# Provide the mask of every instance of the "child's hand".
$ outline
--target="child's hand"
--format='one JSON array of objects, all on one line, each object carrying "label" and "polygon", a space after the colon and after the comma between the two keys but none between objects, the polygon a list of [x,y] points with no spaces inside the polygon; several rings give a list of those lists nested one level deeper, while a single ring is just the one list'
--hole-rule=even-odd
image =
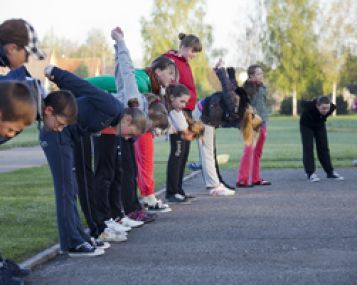
[{"label": "child's hand", "polygon": [[222,58],[220,58],[216,64],[214,68],[217,69],[222,68],[224,66],[224,62]]},{"label": "child's hand", "polygon": [[118,41],[123,40],[124,38],[124,34],[121,28],[119,27],[114,28],[111,32],[111,36],[113,40]]},{"label": "child's hand", "polygon": [[52,76],[52,71],[55,66],[51,64],[50,64],[46,66],[44,70],[44,73],[45,77],[46,77],[51,80]]}]

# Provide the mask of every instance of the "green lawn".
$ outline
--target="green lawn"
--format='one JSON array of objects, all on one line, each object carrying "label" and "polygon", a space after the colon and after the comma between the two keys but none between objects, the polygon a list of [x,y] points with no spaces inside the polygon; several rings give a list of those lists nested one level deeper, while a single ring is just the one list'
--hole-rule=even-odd
[{"label": "green lawn", "polygon": [[[38,168],[19,170],[14,172],[0,175],[0,251],[7,257],[20,261],[32,255],[36,252],[56,242],[57,237],[52,180],[47,166]],[[298,126],[298,120],[287,117],[272,117],[268,125],[268,137],[262,161],[263,167],[302,167],[300,138]],[[335,167],[350,167],[352,158],[357,158],[357,151],[355,146],[357,139],[357,116],[341,116],[329,119],[327,124],[328,128],[331,154]],[[233,129],[223,129],[217,131],[217,153],[230,153],[230,162],[223,167],[237,168],[242,151],[242,138],[238,131]],[[157,139],[155,153],[155,178],[158,189],[163,185],[165,180],[166,166],[169,151],[168,142],[163,139]],[[37,143],[37,130],[32,126],[7,146],[24,145],[33,145]],[[198,161],[196,141],[193,141],[189,161]]]}]

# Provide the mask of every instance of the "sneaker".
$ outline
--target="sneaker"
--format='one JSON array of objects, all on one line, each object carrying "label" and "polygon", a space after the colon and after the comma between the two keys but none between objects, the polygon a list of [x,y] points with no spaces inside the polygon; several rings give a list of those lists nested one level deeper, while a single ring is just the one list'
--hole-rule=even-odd
[{"label": "sneaker", "polygon": [[201,163],[197,162],[192,162],[188,164],[188,168],[193,171],[201,170],[202,168],[202,167]]},{"label": "sneaker", "polygon": [[167,198],[166,199],[167,202],[173,204],[191,204],[191,203],[187,197],[188,196],[184,196],[180,194],[176,194]]},{"label": "sneaker", "polygon": [[4,266],[3,262],[0,262],[0,285],[23,285],[24,283],[24,281],[19,278],[13,276],[9,270]]},{"label": "sneaker", "polygon": [[236,192],[227,188],[223,185],[219,185],[218,187],[211,188],[209,192],[209,195],[214,196],[231,196],[235,195]]},{"label": "sneaker", "polygon": [[327,175],[327,178],[329,178],[333,179],[337,181],[343,181],[344,179],[344,177],[343,177],[336,172],[334,170],[332,173]]},{"label": "sneaker", "polygon": [[197,200],[197,197],[191,194],[187,193],[185,193],[184,196],[188,199],[193,201]]},{"label": "sneaker", "polygon": [[73,248],[68,251],[68,255],[71,257],[86,257],[99,256],[104,254],[105,253],[103,249],[96,248],[88,243],[89,242],[85,242]]},{"label": "sneaker", "polygon": [[127,236],[124,234],[119,234],[113,230],[109,228],[105,228],[105,230],[101,233],[100,237],[99,235],[100,240],[107,242],[123,242],[128,240]]},{"label": "sneaker", "polygon": [[109,242],[104,241],[98,237],[98,238],[91,237],[91,244],[95,247],[101,249],[107,249],[111,247],[109,246],[111,246]]},{"label": "sneaker", "polygon": [[29,275],[31,270],[22,268],[20,266],[13,261],[8,259],[5,259],[3,262],[3,266],[10,272],[12,276],[17,277],[25,277]]},{"label": "sneaker", "polygon": [[169,206],[168,204],[164,203],[159,199],[156,199],[154,203],[152,204],[148,203],[150,202],[145,203],[145,206],[148,212],[154,212],[152,213],[158,212],[162,213],[171,212],[172,210]]},{"label": "sneaker", "polygon": [[253,185],[262,186],[269,186],[273,184],[269,181],[267,181],[263,179],[259,181],[253,183]]},{"label": "sneaker", "polygon": [[118,223],[112,219],[108,219],[110,220],[105,221],[105,223],[107,226],[109,228],[120,234],[120,233],[127,232],[131,230],[131,227],[125,226],[119,223]]},{"label": "sneaker", "polygon": [[125,216],[121,219],[116,219],[115,221],[121,225],[132,228],[136,228],[141,226],[145,224],[144,223],[143,221],[138,221],[128,218],[130,217]]},{"label": "sneaker", "polygon": [[311,174],[308,178],[310,182],[319,182],[320,180],[320,178],[316,175],[318,174],[314,173],[312,174]]},{"label": "sneaker", "polygon": [[236,183],[236,187],[239,188],[250,188],[255,186],[251,184],[250,184],[240,181]]},{"label": "sneaker", "polygon": [[136,221],[141,221],[145,223],[149,223],[154,221],[157,219],[158,215],[153,213],[149,213],[146,211],[142,209],[131,212],[127,216],[131,219],[132,219]]}]

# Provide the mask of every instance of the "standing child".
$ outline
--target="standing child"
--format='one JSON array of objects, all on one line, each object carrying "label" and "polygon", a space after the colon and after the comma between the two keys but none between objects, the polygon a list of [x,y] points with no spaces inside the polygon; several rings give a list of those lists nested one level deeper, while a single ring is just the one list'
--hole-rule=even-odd
[{"label": "standing child", "polygon": [[344,178],[334,171],[331,161],[325,122],[328,116],[332,114],[336,108],[334,104],[331,103],[329,98],[325,96],[321,96],[311,101],[303,101],[302,106],[303,110],[300,119],[300,128],[303,150],[303,162],[306,175],[307,173],[307,178],[312,182],[318,182],[320,179],[315,172],[314,149],[314,139],[316,144],[317,153],[320,163],[327,175],[327,177],[336,180],[344,180]]},{"label": "standing child", "polygon": [[[181,32],[178,37],[180,41],[179,48],[178,50],[170,50],[164,55],[174,60],[176,64],[179,71],[179,82],[187,87],[189,91],[189,98],[185,107],[184,106],[184,111],[188,117],[192,117],[192,111],[194,110],[197,98],[197,93],[189,61],[193,59],[198,53],[202,51],[202,45],[200,39],[196,36],[191,34],[187,35]],[[190,146],[190,141],[185,140],[180,137],[182,136],[170,136],[170,145],[181,145],[184,152],[182,155],[182,158],[177,165],[179,172],[179,183],[178,188],[179,194],[188,198],[196,198],[191,195],[184,192],[182,188],[182,183],[184,172],[185,167],[188,159]]]},{"label": "standing child", "polygon": [[245,144],[239,167],[236,187],[250,187],[256,185],[266,186],[271,184],[271,182],[264,180],[261,176],[260,161],[262,156],[263,150],[267,135],[267,123],[269,116],[266,100],[266,88],[263,82],[264,74],[260,65],[255,64],[250,66],[247,71],[248,75],[248,79],[243,86],[247,94],[251,104],[263,121],[259,136],[255,146],[251,144]]},{"label": "standing child", "polygon": [[190,118],[186,117],[183,110],[190,98],[189,91],[183,84],[169,85],[166,90],[166,105],[168,109],[171,126],[169,130],[170,140],[170,153],[167,168],[166,193],[166,200],[170,203],[189,203],[188,198],[182,191],[182,169],[180,168],[186,158],[187,149],[186,151],[187,144],[182,142],[190,141],[202,135],[204,129],[202,124],[198,123],[199,122],[192,123]]}]

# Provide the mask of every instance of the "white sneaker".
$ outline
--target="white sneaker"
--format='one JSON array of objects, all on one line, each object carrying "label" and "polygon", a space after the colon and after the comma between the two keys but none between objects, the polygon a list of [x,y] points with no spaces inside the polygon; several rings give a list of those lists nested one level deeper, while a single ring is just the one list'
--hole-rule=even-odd
[{"label": "white sneaker", "polygon": [[147,211],[153,213],[158,213],[156,212],[164,213],[171,212],[172,210],[169,206],[168,204],[162,202],[162,200],[158,199],[155,197],[156,198],[152,200],[147,202],[145,206],[146,206]]},{"label": "white sneaker", "polygon": [[137,221],[129,218],[129,217],[126,216],[120,220],[116,220],[116,223],[118,223],[123,226],[132,228],[136,228],[141,226],[145,224],[144,223],[143,221]]},{"label": "white sneaker", "polygon": [[235,195],[236,192],[232,190],[229,189],[222,184],[217,187],[212,188],[209,192],[209,195],[214,196],[231,196]]},{"label": "white sneaker", "polygon": [[327,178],[333,179],[337,181],[343,181],[344,179],[344,177],[343,177],[339,174],[337,172],[333,171],[332,174],[327,175]]},{"label": "white sneaker", "polygon": [[127,236],[123,234],[119,234],[111,229],[110,228],[106,228],[101,234],[99,238],[103,241],[112,242],[120,242],[127,241]]},{"label": "white sneaker", "polygon": [[316,175],[318,174],[315,173],[311,174],[309,178],[308,178],[310,182],[319,182],[320,180],[320,178]]},{"label": "white sneaker", "polygon": [[125,226],[118,223],[112,219],[105,221],[105,223],[107,226],[109,228],[120,234],[120,233],[127,232],[131,230],[131,227]]}]

